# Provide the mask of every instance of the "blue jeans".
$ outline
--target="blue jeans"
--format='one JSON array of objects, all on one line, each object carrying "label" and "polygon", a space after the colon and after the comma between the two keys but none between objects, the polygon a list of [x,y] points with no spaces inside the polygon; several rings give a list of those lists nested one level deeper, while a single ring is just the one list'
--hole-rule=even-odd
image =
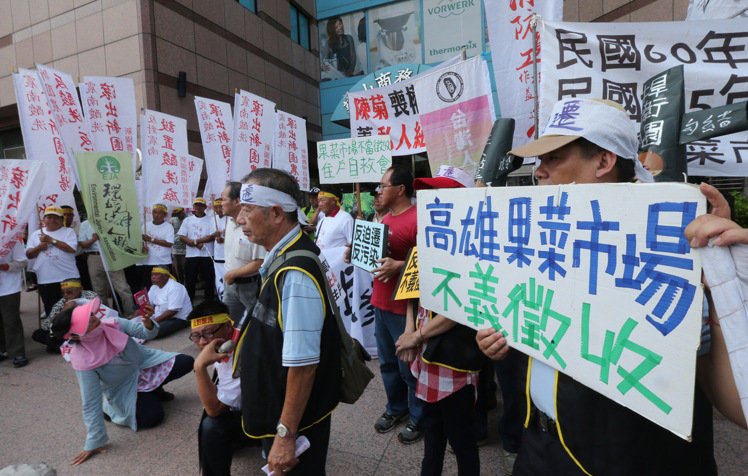
[{"label": "blue jeans", "polygon": [[386,412],[398,416],[410,412],[410,422],[419,425],[422,413],[423,402],[416,397],[416,379],[412,374],[408,365],[395,356],[395,342],[404,333],[406,316],[375,308],[375,334],[381,373],[387,397]]}]

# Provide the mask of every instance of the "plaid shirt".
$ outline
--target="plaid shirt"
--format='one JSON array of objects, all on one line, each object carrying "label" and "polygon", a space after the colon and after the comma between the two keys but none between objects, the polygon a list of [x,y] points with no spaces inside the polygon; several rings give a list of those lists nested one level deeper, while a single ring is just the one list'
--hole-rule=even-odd
[{"label": "plaid shirt", "polygon": [[[473,385],[477,393],[478,373],[464,372],[451,369],[443,366],[425,362],[422,358],[425,346],[421,345],[418,351],[418,356],[411,364],[411,372],[417,380],[416,395],[420,399],[430,403],[437,402],[453,394],[467,385]],[[430,312],[419,306],[418,315],[416,325],[420,329],[430,317]]]}]

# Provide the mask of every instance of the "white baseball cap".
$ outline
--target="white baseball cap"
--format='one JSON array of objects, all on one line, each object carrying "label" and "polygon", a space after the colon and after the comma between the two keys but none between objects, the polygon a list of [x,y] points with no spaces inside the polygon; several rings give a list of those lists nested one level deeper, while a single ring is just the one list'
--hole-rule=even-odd
[{"label": "white baseball cap", "polygon": [[438,170],[436,175],[432,178],[416,178],[413,184],[413,188],[417,190],[433,188],[469,188],[474,186],[474,181],[471,175],[459,168],[448,165],[441,165]]}]

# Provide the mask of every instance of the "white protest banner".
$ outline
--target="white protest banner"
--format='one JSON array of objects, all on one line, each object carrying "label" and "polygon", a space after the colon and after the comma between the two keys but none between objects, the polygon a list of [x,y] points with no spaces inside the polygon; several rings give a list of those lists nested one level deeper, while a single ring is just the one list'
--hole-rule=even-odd
[{"label": "white protest banner", "polygon": [[46,165],[43,186],[36,190],[39,195],[37,199],[37,212],[39,219],[30,220],[30,229],[34,230],[38,225],[44,210],[47,206],[73,205],[74,170],[67,155],[57,126],[48,104],[45,92],[36,71],[19,68],[19,72],[13,74],[13,78],[21,129],[27,156],[31,160],[43,161]]},{"label": "white protest banner", "polygon": [[413,81],[420,111],[420,121],[429,154],[428,161],[433,176],[441,165],[450,165],[460,168],[472,176],[478,167],[482,153],[494,122],[490,84],[485,81],[481,56],[475,57],[438,70],[420,75]]},{"label": "white protest banner", "polygon": [[474,329],[492,327],[505,333],[510,346],[545,363],[686,439],[691,434],[696,354],[700,341],[702,301],[701,262],[684,237],[685,226],[706,210],[705,200],[696,186],[664,182],[660,184],[606,184],[468,189],[420,190],[418,200],[418,250],[421,305]]},{"label": "white protest banner", "polygon": [[146,110],[143,121],[142,145],[144,169],[143,174],[145,189],[145,205],[149,208],[158,202],[170,208],[177,207],[188,207],[192,204],[190,196],[190,180],[188,156],[186,123],[184,119],[150,110]]},{"label": "white protest banner", "polygon": [[0,223],[2,227],[2,233],[0,233],[0,258],[7,256],[12,250],[16,243],[22,238],[26,223],[30,221],[37,222],[36,207],[38,192],[43,185],[46,165],[40,161],[6,159],[0,161]]},{"label": "white protest banner", "polygon": [[321,251],[322,263],[326,268],[326,274],[331,286],[332,294],[339,308],[342,320],[350,336],[358,340],[372,357],[376,359],[377,353],[376,341],[374,333],[374,309],[370,302],[373,276],[372,274],[343,261],[344,247],[328,248]]},{"label": "white protest banner", "polygon": [[93,143],[96,151],[127,151],[132,153],[132,168],[136,171],[137,113],[133,79],[124,77],[87,77],[83,77],[83,82],[79,84],[83,109]]},{"label": "white protest banner", "polygon": [[234,138],[230,177],[232,181],[241,181],[243,177],[257,168],[266,168],[272,166],[276,122],[275,103],[258,96],[242,90],[235,95],[234,116]]},{"label": "white protest banner", "polygon": [[321,141],[317,143],[317,160],[321,184],[334,183],[345,183],[378,182],[392,163],[392,157],[390,147],[390,140],[388,136],[374,136],[369,137]]},{"label": "white protest banner", "polygon": [[[748,58],[748,19],[727,20],[707,20],[694,23],[699,28],[690,28],[688,22],[609,23],[561,23],[545,22],[539,25],[544,49],[540,101],[540,123],[545,125],[554,103],[559,99],[569,97],[597,97],[619,102],[638,125],[643,114],[641,100],[642,84],[651,77],[679,64],[684,66],[686,111],[703,109],[746,100],[744,68]],[[716,138],[692,142],[686,145],[686,156],[689,175],[718,176],[748,176],[748,130]]]},{"label": "white protest banner", "polygon": [[213,100],[196,96],[194,100],[201,137],[210,187],[214,190],[222,190],[230,178],[233,139],[234,131],[234,123],[230,104],[221,101]]},{"label": "white protest banner", "polygon": [[275,136],[275,150],[273,162],[273,167],[289,172],[297,181],[301,190],[308,191],[310,185],[308,161],[308,154],[306,128],[306,120],[279,110],[276,117]]},{"label": "white protest banner", "polygon": [[390,135],[390,148],[393,156],[407,155],[424,152],[426,148],[418,114],[418,106],[412,81],[402,81],[371,90],[348,92],[348,101],[350,113],[351,137],[365,137],[379,135]]},{"label": "white protest banner", "polygon": [[425,55],[424,63],[429,64],[440,62],[460,53],[461,49],[466,48],[467,57],[480,55],[482,42],[481,9],[481,2],[473,0],[423,0],[423,18],[424,38],[428,39]]},{"label": "white protest banner", "polygon": [[36,64],[39,77],[47,95],[47,101],[62,139],[67,157],[75,174],[74,178],[78,185],[77,167],[73,152],[94,151],[94,145],[89,133],[88,126],[84,118],[78,98],[76,87],[71,75],[40,64]]},{"label": "white protest banner", "polygon": [[355,266],[369,272],[381,266],[377,261],[386,257],[388,246],[387,241],[389,227],[385,224],[377,223],[356,219],[354,223],[353,237],[351,245],[350,261]]},{"label": "white protest banner", "polygon": [[[534,125],[535,113],[534,109],[533,44],[531,21],[535,13],[547,20],[562,20],[564,2],[554,1],[535,2],[527,0],[484,0],[485,5],[486,25],[489,34],[494,76],[497,87],[497,93],[502,117],[515,119],[516,123],[513,145],[517,147],[533,140],[536,131]],[[541,52],[545,50],[545,45],[538,41],[536,50],[538,61],[542,66]]]},{"label": "white protest banner", "polygon": [[[203,159],[190,155],[188,157],[189,185],[189,190],[190,202],[193,203],[197,195],[204,162]],[[225,182],[220,185],[221,192],[225,186]],[[206,184],[206,189],[208,189],[208,184]],[[220,192],[218,192],[219,196]]]}]

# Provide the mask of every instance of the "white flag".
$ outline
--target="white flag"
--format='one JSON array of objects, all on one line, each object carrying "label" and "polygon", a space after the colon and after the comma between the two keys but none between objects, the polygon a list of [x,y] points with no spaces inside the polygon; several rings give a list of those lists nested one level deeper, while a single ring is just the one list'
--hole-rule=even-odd
[{"label": "white flag", "polygon": [[306,129],[306,120],[279,110],[277,114],[276,123],[274,167],[288,172],[295,177],[302,191],[308,191],[310,186]]},{"label": "white flag", "polygon": [[235,95],[234,144],[231,168],[231,180],[238,181],[255,169],[272,166],[274,134],[275,130],[275,103],[245,91],[241,91]]},{"label": "white flag", "polygon": [[188,159],[186,122],[184,119],[146,109],[141,148],[143,152],[144,171],[145,199],[146,209],[157,203],[163,204],[170,208],[175,207],[187,207],[191,206],[189,163]]},{"label": "white flag", "polygon": [[195,104],[205,159],[209,185],[212,190],[222,190],[230,176],[234,128],[231,107],[228,103],[195,96]]},{"label": "white flag", "polygon": [[26,223],[32,220],[37,223],[38,219],[35,215],[37,192],[43,185],[45,164],[40,161],[22,160],[0,160],[0,224],[2,231],[0,235],[0,258],[7,256],[23,234]]}]

